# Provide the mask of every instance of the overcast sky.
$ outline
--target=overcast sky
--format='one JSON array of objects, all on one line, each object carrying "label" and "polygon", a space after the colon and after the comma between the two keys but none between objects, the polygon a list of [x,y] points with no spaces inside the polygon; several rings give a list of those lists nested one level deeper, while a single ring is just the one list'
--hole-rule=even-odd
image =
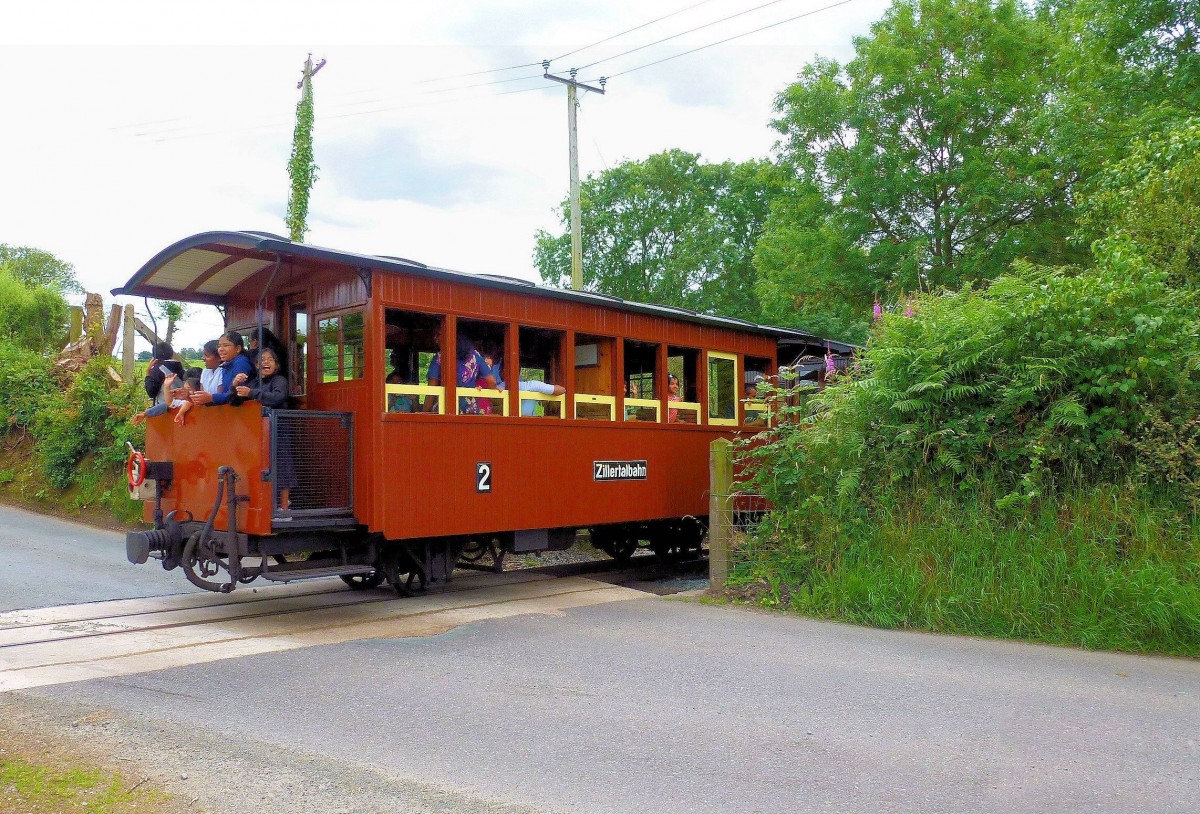
[{"label": "overcast sky", "polygon": [[[551,73],[578,68],[585,83],[608,75],[607,95],[583,94],[579,117],[581,175],[673,148],[699,153],[708,163],[770,156],[772,100],[815,55],[846,61],[852,54],[852,36],[864,34],[889,4],[875,0],[790,0],[495,0],[288,2],[132,0],[14,2],[0,4],[0,243],[40,247],[74,264],[83,286],[106,295],[166,245],[201,231],[250,229],[286,234],[287,169],[301,67],[308,52],[328,63],[315,78],[315,158],[321,170],[311,200],[307,243],[358,252],[402,256],[440,267],[537,279],[532,253],[536,229],[560,230],[555,210],[569,190],[565,87],[541,79],[540,60],[553,58]],[[198,306],[176,345],[198,345],[221,327],[212,308]]]}]

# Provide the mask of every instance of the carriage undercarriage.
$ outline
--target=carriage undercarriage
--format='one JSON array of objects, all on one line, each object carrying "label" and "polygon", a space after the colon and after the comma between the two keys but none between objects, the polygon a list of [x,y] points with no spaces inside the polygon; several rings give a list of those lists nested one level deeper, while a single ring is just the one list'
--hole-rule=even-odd
[{"label": "carriage undercarriage", "polygon": [[[371,589],[385,582],[403,597],[424,591],[432,583],[449,581],[458,564],[478,566],[486,555],[493,570],[501,571],[506,554],[568,549],[576,540],[576,529],[545,529],[392,541],[346,517],[310,517],[307,527],[270,535],[249,535],[237,529],[238,506],[250,500],[238,490],[239,475],[229,466],[219,467],[216,498],[207,522],[196,520],[190,512],[173,511],[163,517],[162,498],[171,483],[173,465],[167,462],[140,463],[131,457],[131,478],[153,487],[155,529],[126,533],[127,559],[137,565],[156,558],[168,572],[180,567],[191,584],[209,591],[226,593],[260,578],[277,583],[336,576],[354,590]],[[665,563],[701,551],[707,531],[703,518],[690,517],[589,527],[592,545],[623,564],[642,548],[648,549]],[[226,530],[213,527],[222,503],[231,522]]]}]

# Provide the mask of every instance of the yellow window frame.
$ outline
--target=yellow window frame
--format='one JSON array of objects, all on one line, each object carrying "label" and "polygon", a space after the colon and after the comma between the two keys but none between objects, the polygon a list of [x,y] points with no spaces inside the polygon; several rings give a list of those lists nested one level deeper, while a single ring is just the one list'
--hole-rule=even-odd
[{"label": "yellow window frame", "polygon": [[591,404],[606,405],[609,409],[609,421],[615,420],[616,408],[616,398],[610,395],[575,393],[574,400],[576,406],[575,413],[575,418],[579,419],[578,410],[578,405],[583,404]]},{"label": "yellow window frame", "polygon": [[[708,417],[708,424],[719,426],[738,426],[737,410],[738,397],[738,384],[739,376],[737,355],[722,352],[706,351],[706,373],[711,373],[711,360],[723,360],[732,362],[734,369],[733,383],[734,389],[734,417],[730,418],[715,417],[710,413]],[[706,378],[708,391],[711,393],[713,384],[711,374]]]},{"label": "yellow window frame", "polygon": [[[440,386],[401,384],[385,384],[385,393],[384,412],[388,413],[388,395],[434,396],[438,398],[437,405],[437,414],[444,415],[445,393],[445,388]],[[423,410],[415,410],[413,414],[426,412]]]}]

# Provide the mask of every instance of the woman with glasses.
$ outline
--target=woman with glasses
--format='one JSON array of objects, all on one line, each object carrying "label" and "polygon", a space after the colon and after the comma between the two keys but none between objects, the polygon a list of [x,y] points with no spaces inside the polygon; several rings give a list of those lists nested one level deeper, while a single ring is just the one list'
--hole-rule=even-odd
[{"label": "woman with glasses", "polygon": [[221,362],[221,378],[217,394],[202,392],[192,394],[193,405],[221,405],[228,404],[234,395],[233,388],[255,378],[255,369],[245,354],[243,337],[237,331],[230,331],[220,337],[217,343],[217,352]]}]

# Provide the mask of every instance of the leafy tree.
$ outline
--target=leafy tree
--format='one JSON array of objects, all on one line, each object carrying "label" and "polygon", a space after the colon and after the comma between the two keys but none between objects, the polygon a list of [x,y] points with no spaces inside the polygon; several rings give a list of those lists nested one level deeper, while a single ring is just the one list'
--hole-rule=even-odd
[{"label": "leafy tree", "polygon": [[799,183],[775,200],[764,231],[755,248],[754,264],[758,272],[756,287],[766,323],[802,328],[819,335],[854,342],[865,341],[870,322],[870,304],[879,287],[875,276],[867,261],[868,253],[848,238],[835,219],[832,206],[815,185]]},{"label": "leafy tree", "polygon": [[59,290],[46,285],[29,284],[11,270],[10,266],[0,262],[0,336],[17,346],[39,354],[51,353],[61,348],[66,338],[69,307]]},{"label": "leafy tree", "polygon": [[21,282],[31,286],[46,286],[62,294],[82,293],[83,289],[76,278],[74,268],[71,264],[61,260],[50,253],[37,248],[0,244],[0,265],[7,266],[11,275]]},{"label": "leafy tree", "polygon": [[1200,113],[1200,0],[1046,0],[1045,12],[1061,35],[1061,46],[1056,63],[1056,74],[1062,77],[1064,88],[1058,103],[1060,147],[1089,177],[1105,163],[1122,157],[1129,142],[1157,133],[1180,119]]},{"label": "leafy tree", "polygon": [[[767,247],[757,261],[767,287],[818,274],[799,296],[841,280],[853,296],[948,286],[996,277],[1017,256],[1055,262],[1073,253],[1066,240],[1071,221],[1067,198],[1073,175],[1059,165],[1051,151],[1045,107],[1054,89],[1049,77],[1052,43],[1047,26],[1014,0],[899,0],[872,28],[870,37],[855,39],[856,57],[844,66],[823,58],[804,68],[798,80],[777,97],[775,128],[782,134],[781,159],[801,181],[800,195],[809,200],[817,189],[824,201],[803,200],[779,205],[767,227]],[[865,298],[852,304],[867,314],[871,302]]]},{"label": "leafy tree", "polygon": [[[741,163],[704,164],[697,155],[676,149],[639,161],[628,161],[585,180],[581,189],[584,284],[587,289],[626,298],[754,320],[761,314],[754,286],[753,251],[773,198],[781,191],[784,178],[775,166],[766,160]],[[570,282],[570,243],[568,206],[565,201],[560,212],[565,231],[557,237],[539,229],[534,258],[544,282],[565,288]]]},{"label": "leafy tree", "polygon": [[1172,285],[1200,290],[1200,118],[1191,118],[1134,146],[1127,157],[1101,172],[1089,186],[1081,208],[1081,225],[1083,233],[1102,235],[1095,250],[1100,254],[1137,253],[1150,266],[1167,272]]}]

